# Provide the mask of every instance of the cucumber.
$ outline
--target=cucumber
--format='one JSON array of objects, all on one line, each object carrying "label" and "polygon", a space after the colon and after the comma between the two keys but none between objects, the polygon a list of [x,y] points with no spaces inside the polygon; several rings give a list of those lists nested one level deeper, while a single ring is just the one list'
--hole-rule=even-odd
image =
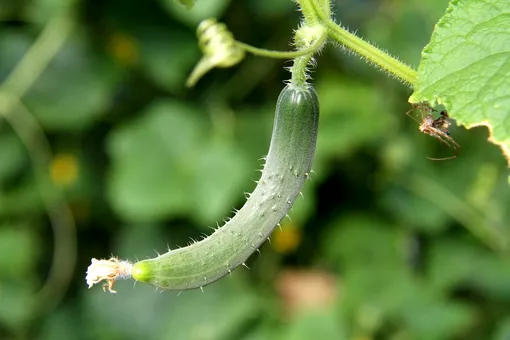
[{"label": "cucumber", "polygon": [[319,113],[318,95],[310,84],[298,85],[289,83],[281,92],[277,101],[274,124],[270,146],[260,180],[242,208],[228,222],[206,238],[189,246],[170,251],[155,258],[137,262],[133,265],[132,276],[135,280],[151,284],[162,289],[177,290],[185,290],[203,287],[221,278],[246,261],[270,235],[274,229],[287,214],[293,204],[310,172],[316,145]]}]

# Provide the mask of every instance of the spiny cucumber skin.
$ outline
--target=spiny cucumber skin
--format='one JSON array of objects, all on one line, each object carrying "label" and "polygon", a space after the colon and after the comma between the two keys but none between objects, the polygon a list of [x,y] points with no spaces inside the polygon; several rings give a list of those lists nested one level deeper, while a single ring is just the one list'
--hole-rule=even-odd
[{"label": "spiny cucumber skin", "polygon": [[269,236],[282,219],[287,215],[310,172],[316,145],[319,111],[319,105],[316,91],[309,85],[300,86],[290,83],[280,93],[277,103],[273,131],[269,150],[261,177],[255,189],[246,202],[233,218],[205,239],[185,247],[170,251],[155,258],[141,261],[134,264],[132,276],[135,280],[151,284],[160,288],[172,290],[187,290],[201,287],[211,283],[226,275],[249,258]]}]

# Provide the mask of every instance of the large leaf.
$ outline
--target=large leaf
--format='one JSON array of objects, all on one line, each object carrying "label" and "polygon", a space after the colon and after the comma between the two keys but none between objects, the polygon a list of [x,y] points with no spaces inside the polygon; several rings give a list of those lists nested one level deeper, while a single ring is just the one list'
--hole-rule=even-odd
[{"label": "large leaf", "polygon": [[159,102],[150,106],[144,114],[137,120],[114,131],[110,139],[109,147],[113,162],[110,186],[110,198],[114,207],[122,215],[130,219],[151,219],[166,216],[184,211],[192,204],[192,196],[188,188],[190,178],[197,155],[196,151],[200,146],[200,136],[206,131],[197,116],[197,112],[191,108],[175,102]]},{"label": "large leaf", "polygon": [[443,104],[457,122],[469,128],[481,125],[487,126],[491,132],[490,141],[499,145],[510,163],[510,79],[508,75],[510,71],[510,2],[498,0],[453,0],[446,13],[436,26],[430,42],[424,49],[418,73],[418,81],[415,87],[415,92],[409,100],[414,103],[423,102]]},{"label": "large leaf", "polygon": [[244,155],[231,139],[217,140],[207,132],[207,127],[196,107],[177,101],[166,100],[153,103],[141,117],[115,131],[110,140],[110,150],[113,160],[113,165],[110,186],[110,198],[119,215],[131,220],[157,220],[165,217],[180,216],[189,213],[197,222],[211,224],[222,219],[235,203],[236,194],[241,195],[244,185],[250,177],[250,169]]}]

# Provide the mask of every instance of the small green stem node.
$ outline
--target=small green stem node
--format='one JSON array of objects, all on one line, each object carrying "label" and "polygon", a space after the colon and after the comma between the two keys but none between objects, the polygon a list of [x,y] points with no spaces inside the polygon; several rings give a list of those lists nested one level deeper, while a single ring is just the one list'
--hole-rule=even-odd
[{"label": "small green stem node", "polygon": [[308,78],[308,66],[312,60],[314,54],[320,51],[320,50],[324,45],[327,38],[327,32],[322,24],[317,24],[311,25],[306,21],[305,24],[295,31],[294,42],[298,48],[303,49],[313,46],[314,48],[314,52],[307,55],[295,58],[293,65],[290,70],[292,74],[291,82],[298,85],[305,85]]}]

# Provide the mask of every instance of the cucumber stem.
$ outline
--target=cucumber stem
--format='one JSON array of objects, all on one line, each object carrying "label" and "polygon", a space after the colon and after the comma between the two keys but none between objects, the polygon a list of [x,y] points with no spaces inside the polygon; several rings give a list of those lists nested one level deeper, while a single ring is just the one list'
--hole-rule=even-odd
[{"label": "cucumber stem", "polygon": [[[412,86],[416,85],[417,79],[417,73],[414,69],[382,50],[361,38],[357,36],[333,21],[330,16],[330,13],[325,11],[323,5],[319,5],[316,0],[300,0],[300,4],[305,5],[313,9],[314,14],[309,17],[316,23],[316,18],[319,18],[319,23],[327,29],[327,34],[336,41],[365,59],[370,63],[372,63],[404,82]],[[303,11],[303,15],[305,16],[305,20],[310,20],[306,16],[309,11]]]}]

